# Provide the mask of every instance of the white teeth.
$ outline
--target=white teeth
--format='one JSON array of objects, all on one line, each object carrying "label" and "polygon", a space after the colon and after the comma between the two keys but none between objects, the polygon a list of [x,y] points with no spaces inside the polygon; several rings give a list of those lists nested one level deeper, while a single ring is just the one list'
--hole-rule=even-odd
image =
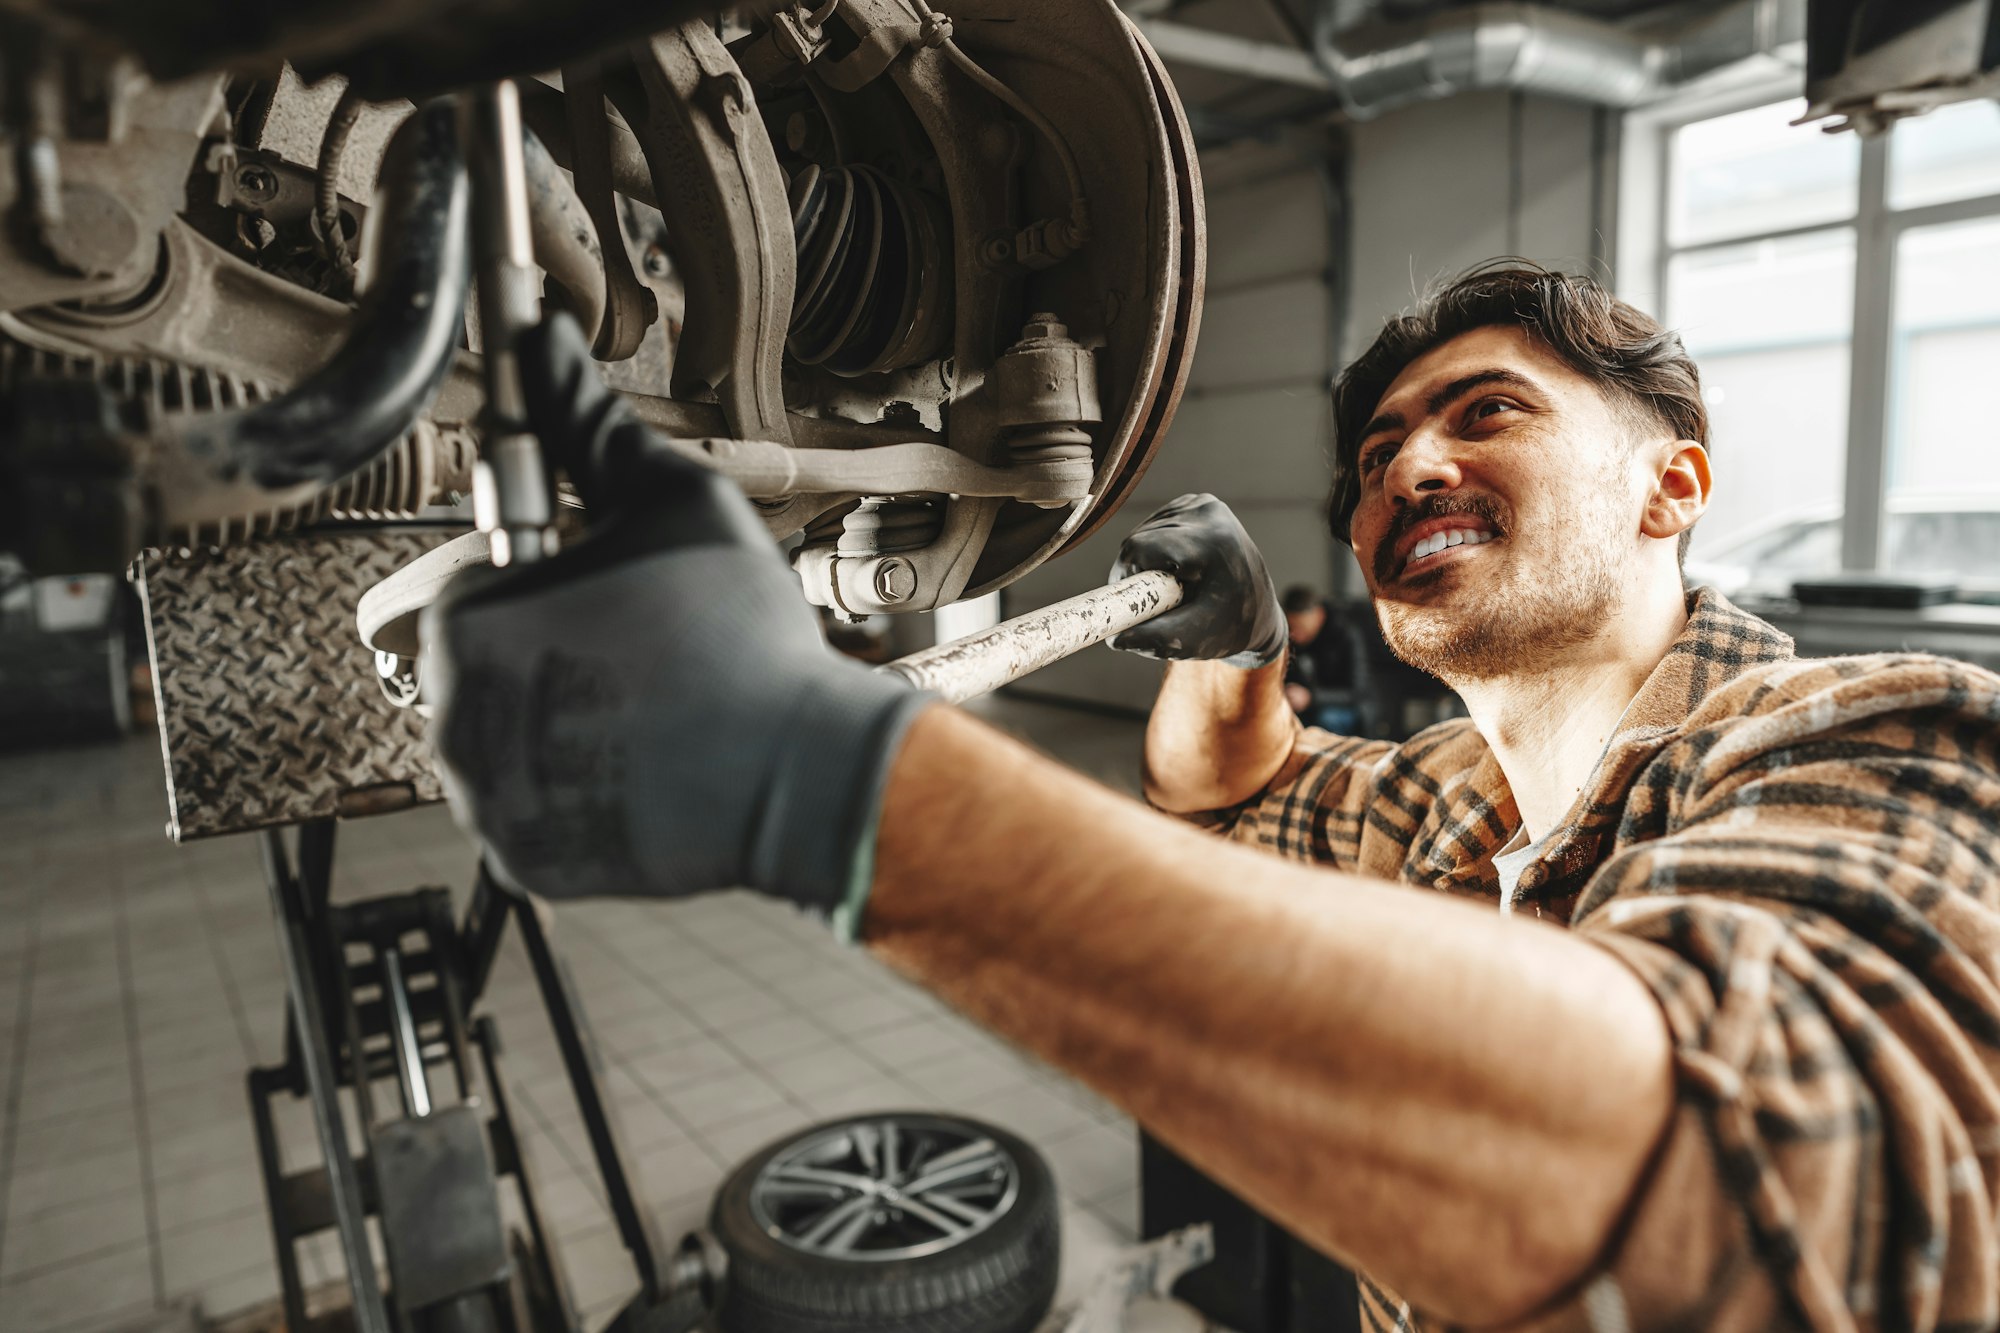
[{"label": "white teeth", "polygon": [[1460,528],[1445,530],[1431,534],[1413,547],[1406,563],[1422,559],[1446,549],[1462,545],[1470,546],[1484,544],[1494,539],[1493,533]]}]

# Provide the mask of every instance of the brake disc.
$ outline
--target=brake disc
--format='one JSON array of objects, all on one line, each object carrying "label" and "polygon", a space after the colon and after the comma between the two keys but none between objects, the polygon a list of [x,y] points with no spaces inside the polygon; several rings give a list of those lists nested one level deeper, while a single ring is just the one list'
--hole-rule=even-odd
[{"label": "brake disc", "polygon": [[[927,609],[1006,585],[1101,526],[1136,484],[1170,425],[1195,346],[1205,262],[1200,176],[1189,127],[1158,59],[1111,0],[961,0],[944,15],[915,0],[828,0],[816,10],[800,4],[728,44],[704,23],[669,30],[606,69],[603,88],[644,152],[688,299],[669,394],[703,431],[789,444],[832,423],[870,428],[880,440],[939,443],[983,466],[1018,469],[1022,498],[952,494],[942,480],[917,470],[883,493],[796,494],[764,506],[776,535],[805,534],[794,558],[810,598],[852,614]],[[1088,457],[1091,481],[1051,501],[1047,468]]]}]

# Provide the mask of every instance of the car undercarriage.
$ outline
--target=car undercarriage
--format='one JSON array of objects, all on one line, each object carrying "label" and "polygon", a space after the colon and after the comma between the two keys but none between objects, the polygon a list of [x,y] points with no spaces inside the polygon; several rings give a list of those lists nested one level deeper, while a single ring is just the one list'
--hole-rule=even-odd
[{"label": "car undercarriage", "polygon": [[[918,0],[844,0],[737,13],[549,32],[554,6],[506,6],[445,46],[426,44],[437,6],[292,8],[266,32],[196,10],[166,33],[147,7],[107,7],[85,25],[33,8],[5,19],[11,172],[0,175],[0,379],[7,542],[34,571],[134,570],[148,606],[180,837],[434,797],[417,720],[417,614],[453,571],[584,532],[589,517],[557,461],[522,449],[505,385],[507,324],[559,309],[581,322],[607,378],[659,434],[742,485],[800,576],[805,597],[843,618],[932,609],[1000,588],[1094,532],[1138,482],[1175,413],[1200,317],[1204,254],[1199,172],[1187,123],[1157,57],[1114,4],[976,0],[945,14]],[[560,62],[514,81],[467,85],[498,70],[519,75],[529,49]],[[509,266],[482,266],[489,242],[518,249]],[[505,236],[511,186],[525,236]],[[316,631],[280,644],[302,614]]]}]

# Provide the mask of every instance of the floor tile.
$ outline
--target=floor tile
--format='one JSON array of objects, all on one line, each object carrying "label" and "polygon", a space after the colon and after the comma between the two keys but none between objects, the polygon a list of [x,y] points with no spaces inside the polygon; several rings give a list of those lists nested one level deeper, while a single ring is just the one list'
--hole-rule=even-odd
[{"label": "floor tile", "polygon": [[808,1127],[815,1117],[790,1106],[785,1106],[754,1115],[737,1118],[721,1125],[698,1132],[698,1137],[714,1156],[732,1165],[742,1162],[758,1151],[781,1138]]},{"label": "floor tile", "polygon": [[282,1287],[275,1265],[261,1263],[233,1276],[206,1282],[199,1293],[199,1304],[205,1316],[220,1320],[237,1313],[268,1304],[279,1296]]},{"label": "floor tile", "polygon": [[93,1155],[134,1143],[138,1132],[137,1109],[129,1104],[21,1125],[15,1133],[14,1158],[17,1168]]},{"label": "floor tile", "polygon": [[788,1095],[764,1076],[752,1072],[715,1078],[694,1084],[657,1089],[662,1103],[683,1121],[696,1130],[703,1130],[751,1115],[761,1114],[788,1104]]},{"label": "floor tile", "polygon": [[144,1241],[13,1283],[0,1284],[0,1333],[38,1333],[147,1306],[155,1297],[148,1247]]},{"label": "floor tile", "polygon": [[135,1192],[46,1210],[28,1223],[9,1228],[0,1255],[0,1283],[8,1282],[107,1251],[126,1248],[147,1238],[146,1214],[143,1197]]},{"label": "floor tile", "polygon": [[1037,1143],[1056,1175],[1058,1185],[1066,1197],[1081,1202],[1094,1201],[1133,1187],[1137,1179],[1139,1154],[1136,1137],[1128,1128],[1124,1132],[1094,1121],[1074,1133]]},{"label": "floor tile", "polygon": [[61,1161],[16,1162],[7,1183],[5,1222],[9,1228],[31,1224],[35,1218],[49,1209],[126,1192],[136,1193],[143,1188],[138,1144],[133,1141],[99,1153]]},{"label": "floor tile", "polygon": [[665,1146],[637,1155],[631,1169],[638,1195],[650,1204],[662,1204],[701,1190],[714,1188],[722,1179],[723,1169],[712,1155],[699,1144],[690,1141]]},{"label": "floor tile", "polygon": [[211,1283],[238,1276],[254,1267],[275,1270],[274,1237],[265,1215],[251,1211],[166,1232],[158,1238],[167,1296],[198,1295]]},{"label": "floor tile", "polygon": [[206,1168],[189,1175],[170,1179],[154,1178],[154,1198],[158,1224],[163,1232],[251,1213],[268,1218],[268,1206],[262,1174],[254,1160],[242,1160],[219,1167]]},{"label": "floor tile", "polygon": [[133,1105],[134,1095],[129,1064],[112,1065],[95,1072],[68,1079],[26,1083],[23,1089],[18,1109],[22,1123],[27,1124]]}]

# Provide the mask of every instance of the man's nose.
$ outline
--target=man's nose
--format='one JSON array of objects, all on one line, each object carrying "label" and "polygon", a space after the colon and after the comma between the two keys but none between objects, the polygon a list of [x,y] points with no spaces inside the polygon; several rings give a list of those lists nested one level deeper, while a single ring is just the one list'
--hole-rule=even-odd
[{"label": "man's nose", "polygon": [[1449,437],[1440,432],[1420,429],[1407,438],[1390,463],[1385,478],[1385,490],[1396,505],[1413,505],[1423,500],[1427,495],[1455,490],[1463,484],[1462,473]]}]

